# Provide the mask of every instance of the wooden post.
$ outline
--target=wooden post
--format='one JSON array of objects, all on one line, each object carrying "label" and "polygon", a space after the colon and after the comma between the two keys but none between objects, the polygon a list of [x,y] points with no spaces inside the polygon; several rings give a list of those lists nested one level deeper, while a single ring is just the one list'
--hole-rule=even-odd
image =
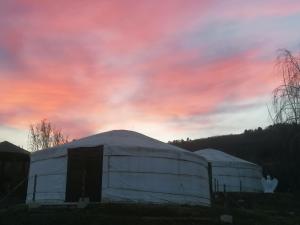
[{"label": "wooden post", "polygon": [[217,192],[216,182],[216,178],[214,178],[214,190],[212,191]]},{"label": "wooden post", "polygon": [[82,198],[86,197],[86,176],[87,172],[86,169],[84,169],[82,175],[82,181],[81,192],[81,196]]},{"label": "wooden post", "polygon": [[228,202],[226,188],[226,184],[223,185],[224,193],[224,211],[227,212],[228,210]]},{"label": "wooden post", "polygon": [[213,199],[213,191],[212,176],[212,166],[210,162],[208,162],[208,172],[209,184],[210,198]]},{"label": "wooden post", "polygon": [[36,196],[36,188],[37,180],[37,176],[35,173],[34,177],[34,181],[33,192],[33,197],[32,198],[33,202],[35,202]]},{"label": "wooden post", "polygon": [[242,181],[240,179],[240,194],[242,191]]}]

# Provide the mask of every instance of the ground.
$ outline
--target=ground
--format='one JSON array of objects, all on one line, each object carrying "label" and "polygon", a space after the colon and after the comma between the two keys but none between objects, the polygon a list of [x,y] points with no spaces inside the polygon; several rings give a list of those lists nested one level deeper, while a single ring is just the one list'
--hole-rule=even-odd
[{"label": "ground", "polygon": [[222,194],[217,196],[212,207],[161,205],[120,204],[108,204],[92,205],[84,209],[80,209],[69,207],[43,207],[34,209],[30,209],[25,205],[19,205],[7,208],[0,209],[0,225],[57,225],[61,224],[74,225],[93,224],[118,225],[165,225],[169,224],[174,225],[209,225],[220,224],[220,215],[225,214],[233,215],[233,224],[244,225],[286,225],[300,225],[300,198],[294,195],[288,194],[229,194],[226,197]]}]

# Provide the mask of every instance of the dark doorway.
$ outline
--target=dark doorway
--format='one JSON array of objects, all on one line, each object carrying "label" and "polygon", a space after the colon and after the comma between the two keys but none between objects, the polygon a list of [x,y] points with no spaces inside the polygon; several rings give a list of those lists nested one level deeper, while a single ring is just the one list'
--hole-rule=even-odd
[{"label": "dark doorway", "polygon": [[80,197],[87,197],[92,202],[101,202],[102,178],[102,173],[103,151],[103,146],[98,146],[96,147],[85,147],[70,149],[68,149],[68,169],[67,174],[66,197],[66,202],[77,202]]}]

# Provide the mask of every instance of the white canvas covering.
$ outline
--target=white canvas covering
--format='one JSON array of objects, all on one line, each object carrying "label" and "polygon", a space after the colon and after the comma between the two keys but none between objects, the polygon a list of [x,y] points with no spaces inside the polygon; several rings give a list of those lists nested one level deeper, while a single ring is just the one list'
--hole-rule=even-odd
[{"label": "white canvas covering", "polygon": [[205,149],[201,150],[195,151],[195,153],[205,158],[209,162],[211,163],[212,171],[212,188],[213,192],[223,192],[225,187],[226,192],[262,192],[262,186],[261,181],[262,175],[262,171],[261,167],[255,164],[239,158],[233,156],[225,153],[221,151],[213,149]]},{"label": "white canvas covering", "polygon": [[101,202],[132,202],[155,203],[170,203],[200,205],[210,205],[209,187],[207,167],[207,161],[202,157],[182,149],[156,140],[135,132],[122,130],[117,130],[98,134],[69,143],[58,147],[40,151],[33,153],[31,157],[30,174],[28,186],[27,202],[33,201],[33,193],[34,175],[38,175],[35,196],[35,201],[42,203],[64,203],[65,201],[68,157],[67,150],[71,148],[88,147],[103,145],[102,199]]}]

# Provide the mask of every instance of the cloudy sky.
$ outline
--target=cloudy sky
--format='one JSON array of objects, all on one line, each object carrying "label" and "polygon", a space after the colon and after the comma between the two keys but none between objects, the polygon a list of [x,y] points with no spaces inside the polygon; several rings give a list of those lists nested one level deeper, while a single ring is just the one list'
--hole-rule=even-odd
[{"label": "cloudy sky", "polygon": [[274,64],[277,48],[287,48],[296,52],[300,46],[300,0],[255,0],[251,1],[237,0],[220,1],[184,0],[58,0],[0,0],[0,141],[8,140],[26,148],[28,125],[44,118],[48,119],[72,138],[77,138],[99,132],[114,129],[128,129],[138,131],[164,141],[187,137],[197,138],[230,133],[242,132],[246,129],[267,126],[270,122],[267,109],[272,91],[280,81],[275,75]]}]

